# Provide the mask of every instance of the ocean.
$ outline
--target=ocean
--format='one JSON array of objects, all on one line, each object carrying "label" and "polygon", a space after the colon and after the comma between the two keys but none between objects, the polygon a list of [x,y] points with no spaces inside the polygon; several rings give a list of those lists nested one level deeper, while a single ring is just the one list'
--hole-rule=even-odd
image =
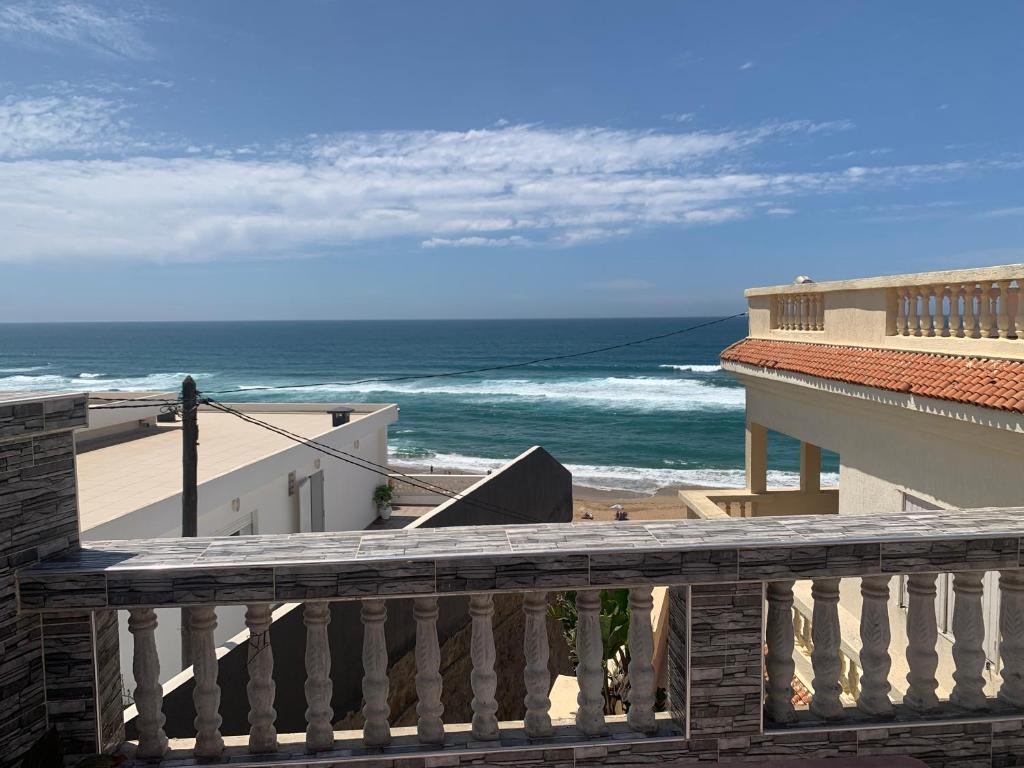
[{"label": "ocean", "polygon": [[[494,366],[608,346],[701,323],[710,318],[649,319],[429,321],[342,321],[161,323],[0,324],[0,390],[177,390],[185,373],[195,376],[199,389],[225,401],[354,401],[399,403],[400,419],[390,430],[391,461],[396,465],[481,470],[492,468],[533,445],[541,445],[571,469],[576,483],[597,488],[650,492],[673,483],[737,486],[743,485],[744,391],[718,364],[718,352],[745,334],[746,319],[739,318],[670,338],[590,356],[504,371],[414,381],[260,391],[257,387],[355,380]],[[798,443],[782,435],[769,435],[770,484],[794,485],[798,466]],[[836,456],[825,455],[825,471],[836,472]]]}]

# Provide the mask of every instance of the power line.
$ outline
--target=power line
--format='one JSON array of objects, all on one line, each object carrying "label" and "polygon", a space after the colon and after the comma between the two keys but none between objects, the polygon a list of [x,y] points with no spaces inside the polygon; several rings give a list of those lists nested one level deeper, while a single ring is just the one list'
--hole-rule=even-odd
[{"label": "power line", "polygon": [[148,401],[144,403],[109,405],[88,406],[90,410],[127,409],[140,408],[159,406],[164,410],[172,409],[181,405],[181,401]]},{"label": "power line", "polygon": [[210,398],[204,398],[203,402],[215,409],[235,416],[247,422],[264,428],[344,462],[379,475],[386,476],[397,475],[413,487],[439,494],[451,499],[460,500],[470,505],[489,512],[498,512],[529,523],[537,523],[535,519],[520,514],[508,508],[474,499],[442,487],[394,470],[394,469],[302,436],[254,417],[250,414],[238,410]]},{"label": "power line", "polygon": [[377,377],[358,380],[282,385],[269,385],[248,387],[244,389],[202,391],[201,394],[233,394],[243,392],[309,388],[325,386],[353,386],[371,383],[385,383],[451,377],[519,368],[543,363],[576,358],[615,350],[647,343],[679,335],[715,325],[747,315],[746,311],[665,333],[579,352],[543,357],[521,362],[453,371],[424,374],[412,374],[389,377]]}]

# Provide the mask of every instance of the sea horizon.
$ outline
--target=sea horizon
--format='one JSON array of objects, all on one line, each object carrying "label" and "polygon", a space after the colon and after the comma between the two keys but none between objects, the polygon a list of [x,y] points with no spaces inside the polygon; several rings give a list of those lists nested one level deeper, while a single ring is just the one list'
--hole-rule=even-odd
[{"label": "sea horizon", "polygon": [[[713,317],[446,320],[164,321],[0,324],[0,390],[177,390],[186,373],[196,378],[200,391],[233,402],[396,402],[401,408],[399,420],[389,431],[390,462],[398,469],[429,466],[484,473],[533,445],[542,445],[573,472],[575,484],[598,489],[651,493],[670,485],[743,486],[744,390],[720,367],[718,353],[747,332],[744,318],[735,318],[659,340],[602,353],[525,367],[451,377],[348,384],[351,380],[423,375],[512,364],[531,359],[568,354],[667,333],[717,319]],[[793,486],[797,481],[798,453],[796,442],[774,435],[770,447],[770,484]],[[835,481],[835,457],[825,457],[826,483]]]}]

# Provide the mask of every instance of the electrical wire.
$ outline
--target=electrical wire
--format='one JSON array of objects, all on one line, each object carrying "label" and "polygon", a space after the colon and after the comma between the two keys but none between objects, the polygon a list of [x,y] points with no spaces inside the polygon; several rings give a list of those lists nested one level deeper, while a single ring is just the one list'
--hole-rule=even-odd
[{"label": "electrical wire", "polygon": [[414,487],[461,501],[488,512],[497,512],[530,523],[538,523],[536,519],[525,516],[505,507],[487,502],[483,502],[395,470],[394,469],[302,436],[285,429],[256,418],[250,414],[231,407],[210,398],[203,398],[201,402],[219,411],[233,415],[249,423],[262,427],[294,441],[349,464],[385,477],[396,475]]},{"label": "electrical wire", "polygon": [[424,374],[410,374],[391,377],[377,377],[358,380],[280,385],[257,386],[227,390],[201,390],[200,394],[209,395],[216,394],[220,395],[244,392],[310,388],[326,386],[354,386],[371,383],[383,383],[451,377],[519,368],[543,363],[576,358],[615,350],[647,343],[679,335],[715,325],[748,315],[746,311],[697,324],[665,333],[634,340],[578,352],[550,356],[514,363],[452,371]]}]

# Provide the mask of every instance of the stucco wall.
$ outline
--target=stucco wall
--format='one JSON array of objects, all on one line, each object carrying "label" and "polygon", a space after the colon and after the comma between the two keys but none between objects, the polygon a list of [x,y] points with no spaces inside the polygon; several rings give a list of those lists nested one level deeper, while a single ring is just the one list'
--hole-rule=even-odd
[{"label": "stucco wall", "polygon": [[[378,516],[372,500],[373,489],[381,482],[381,476],[330,457],[306,446],[296,445],[265,459],[199,485],[198,504],[198,532],[200,536],[229,535],[255,519],[258,534],[284,534],[300,531],[299,500],[302,489],[289,496],[288,473],[294,472],[298,482],[319,470],[324,472],[325,521],[327,530],[355,530],[364,528]],[[84,532],[82,538],[88,541],[137,538],[159,538],[179,535],[181,520],[181,497],[177,494]],[[360,419],[316,439],[322,442],[375,463],[387,450],[387,425],[395,420],[394,409]],[[181,670],[180,609],[159,609],[156,637],[161,669],[160,680],[165,682]],[[221,645],[244,628],[244,606],[225,606],[217,609],[218,624],[214,641]],[[127,628],[127,612],[121,610],[119,617],[122,674],[127,691],[135,689],[132,671],[132,640]],[[232,509],[232,501],[239,498],[238,511]]]}]

